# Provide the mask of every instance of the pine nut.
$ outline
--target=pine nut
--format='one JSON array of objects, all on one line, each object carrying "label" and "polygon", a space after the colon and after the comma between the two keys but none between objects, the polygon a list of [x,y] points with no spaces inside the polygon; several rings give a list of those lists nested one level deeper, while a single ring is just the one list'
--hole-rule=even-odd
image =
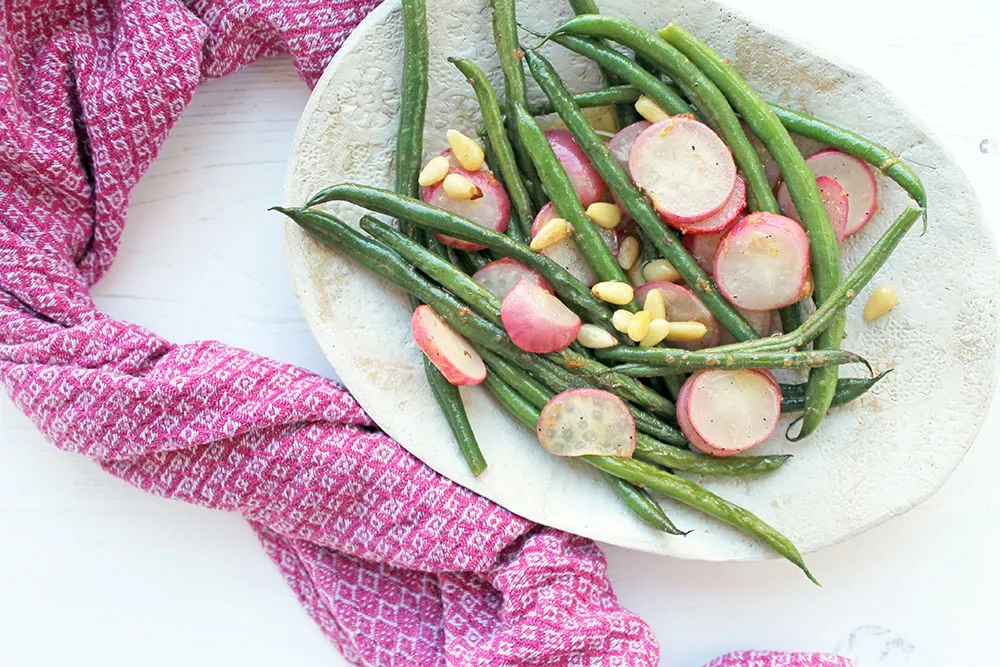
[{"label": "pine nut", "polygon": [[643,274],[646,281],[651,282],[655,281],[674,282],[678,281],[681,277],[675,268],[665,259],[658,259],[646,263],[643,269]]},{"label": "pine nut", "polygon": [[610,281],[596,283],[592,289],[593,295],[600,300],[617,305],[624,305],[630,303],[634,297],[634,291],[631,285],[623,282]]},{"label": "pine nut", "polygon": [[450,170],[450,165],[448,159],[444,156],[438,156],[431,159],[424,167],[421,171],[418,177],[418,182],[421,187],[428,187],[434,185],[445,179]]},{"label": "pine nut", "polygon": [[640,251],[640,242],[634,236],[627,236],[621,242],[617,259],[620,266],[623,270],[628,271],[633,267],[638,259]]},{"label": "pine nut", "polygon": [[653,319],[666,319],[666,315],[665,304],[663,296],[659,289],[653,288],[648,293],[643,304],[643,309],[650,313]]},{"label": "pine nut", "polygon": [[604,349],[616,346],[618,343],[617,339],[610,333],[597,325],[589,324],[583,324],[578,334],[577,341],[584,347],[596,349]]},{"label": "pine nut", "polygon": [[651,315],[646,311],[640,311],[635,313],[628,327],[627,333],[633,341],[638,342],[644,339],[648,332],[652,319]]},{"label": "pine nut", "polygon": [[812,297],[815,287],[812,272],[810,268],[807,273],[806,279],[802,289],[801,298],[808,298]]},{"label": "pine nut", "polygon": [[894,289],[888,286],[882,286],[875,289],[866,304],[863,314],[865,321],[871,321],[887,314],[897,306],[898,302],[898,297]]},{"label": "pine nut", "polygon": [[657,345],[665,339],[670,329],[670,325],[664,318],[654,318],[649,325],[646,335],[639,342],[640,347],[653,347]]},{"label": "pine nut", "polygon": [[644,95],[635,102],[635,109],[643,118],[651,123],[654,123],[669,117],[669,114],[650,98]]},{"label": "pine nut", "polygon": [[633,318],[634,314],[627,310],[621,309],[614,312],[612,318],[612,323],[616,330],[622,333],[627,333],[630,324]]},{"label": "pine nut", "polygon": [[637,261],[627,273],[628,280],[633,287],[637,288],[647,282],[643,274],[643,267],[641,261]]},{"label": "pine nut", "polygon": [[704,337],[707,333],[707,327],[702,322],[692,321],[684,322],[670,322],[668,331],[665,337],[666,340],[677,342],[690,342],[697,341]]},{"label": "pine nut", "polygon": [[593,222],[599,226],[606,229],[613,229],[621,222],[622,216],[621,210],[614,203],[596,202],[587,207],[586,212]]},{"label": "pine nut", "polygon": [[445,193],[449,198],[457,200],[473,200],[481,198],[483,195],[482,191],[466,177],[456,173],[450,173],[444,178],[443,187]]},{"label": "pine nut", "polygon": [[572,228],[567,221],[561,218],[550,218],[539,230],[532,239],[530,243],[530,249],[537,251],[541,251],[566,239],[572,235]]},{"label": "pine nut", "polygon": [[469,171],[478,171],[483,165],[485,158],[483,149],[473,140],[464,134],[456,130],[447,130],[446,137],[453,154],[463,168]]}]

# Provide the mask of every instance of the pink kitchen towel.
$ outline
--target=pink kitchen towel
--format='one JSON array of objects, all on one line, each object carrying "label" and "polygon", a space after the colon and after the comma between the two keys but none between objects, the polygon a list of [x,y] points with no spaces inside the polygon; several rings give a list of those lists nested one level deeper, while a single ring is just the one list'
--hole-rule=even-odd
[{"label": "pink kitchen towel", "polygon": [[[130,191],[155,156],[166,135],[202,80],[226,75],[259,58],[287,51],[310,86],[348,34],[377,2],[319,0],[0,0],[0,379],[12,399],[57,448],[92,458],[102,469],[150,493],[240,513],[256,529],[261,542],[311,616],[350,662],[359,665],[657,665],[659,645],[646,624],[618,604],[609,584],[604,556],[591,541],[529,523],[431,471],[381,432],[348,393],[324,378],[214,341],[176,346],[141,327],[109,318],[95,309],[87,291],[112,264],[122,233]],[[743,653],[720,658],[712,667],[844,667],[849,661],[829,656]]]}]

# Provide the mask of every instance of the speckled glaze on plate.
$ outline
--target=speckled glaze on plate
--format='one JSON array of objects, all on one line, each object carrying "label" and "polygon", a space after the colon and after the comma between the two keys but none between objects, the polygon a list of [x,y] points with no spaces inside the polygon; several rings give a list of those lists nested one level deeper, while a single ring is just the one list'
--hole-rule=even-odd
[{"label": "speckled glaze on plate", "polygon": [[[626,0],[604,0],[602,9],[654,28],[675,20],[716,46],[768,98],[851,127],[904,154],[926,182],[930,204],[930,230],[923,238],[914,230],[848,314],[846,347],[869,358],[878,370],[896,368],[875,390],[854,405],[833,411],[817,434],[797,445],[783,440],[784,427],[756,452],[789,452],[796,456],[778,473],[758,480],[698,480],[779,528],[807,553],[837,543],[912,508],[940,487],[971,445],[986,414],[994,386],[999,265],[981,207],[959,167],[880,84],[710,0],[675,0],[637,5]],[[490,468],[478,479],[470,476],[426,385],[418,349],[409,334],[409,308],[403,294],[288,226],[287,251],[291,276],[303,312],[325,354],[369,414],[402,445],[439,472],[527,518],[616,545],[685,558],[712,560],[755,559],[774,555],[755,541],[702,515],[665,501],[666,510],[680,527],[695,530],[685,538],[657,535],[628,514],[593,470],[578,462],[550,457],[538,445],[532,432],[516,423],[479,387],[461,390]],[[345,180],[390,187],[402,56],[401,17],[398,0],[387,0],[364,21],[330,64],[311,97],[299,125],[286,174],[285,205],[301,205],[316,189]],[[429,15],[431,62],[425,158],[445,148],[445,130],[454,126],[471,134],[479,121],[476,101],[462,75],[445,61],[447,56],[471,57],[483,66],[498,89],[501,82],[486,0],[455,0],[448,11]],[[842,248],[849,269],[909,200],[894,183],[878,175],[882,208],[873,221]],[[593,65],[553,45],[547,51],[572,89],[580,91],[599,87],[599,74]],[[860,318],[864,300],[877,284],[892,284],[900,295],[900,304],[890,316],[869,325]],[[552,3],[519,1],[519,20],[543,31],[570,17],[565,3]],[[355,224],[361,210],[337,203],[329,209]]]}]

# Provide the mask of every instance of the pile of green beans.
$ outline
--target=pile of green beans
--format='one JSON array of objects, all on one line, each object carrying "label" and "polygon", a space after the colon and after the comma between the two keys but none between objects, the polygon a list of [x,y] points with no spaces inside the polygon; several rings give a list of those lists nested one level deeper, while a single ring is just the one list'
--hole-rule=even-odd
[{"label": "pile of green beans", "polygon": [[[595,468],[626,508],[650,527],[671,535],[683,535],[650,493],[678,501],[756,537],[802,569],[814,581],[795,545],[764,521],[675,473],[743,477],[774,473],[791,458],[786,455],[715,458],[691,450],[675,420],[675,399],[687,373],[710,369],[808,369],[810,378],[803,384],[782,386],[782,413],[800,413],[798,440],[816,430],[829,408],[856,401],[885,376],[838,379],[838,365],[869,362],[840,348],[845,311],[921,216],[926,220],[926,191],[918,176],[894,153],[843,127],[764,101],[720,55],[673,23],[656,34],[622,19],[599,14],[595,0],[569,0],[577,16],[543,38],[593,60],[601,69],[608,87],[574,95],[564,85],[554,67],[536,49],[523,49],[518,42],[514,0],[490,0],[497,50],[505,81],[502,102],[480,66],[468,59],[449,59],[469,80],[484,118],[479,130],[489,166],[512,199],[511,221],[506,236],[418,199],[417,177],[420,168],[427,89],[427,43],[424,1],[404,2],[404,74],[397,148],[395,192],[353,183],[336,184],[315,194],[303,208],[277,208],[317,241],[352,259],[410,295],[413,304],[426,303],[477,351],[489,368],[484,385],[515,418],[534,429],[541,409],[558,393],[579,388],[602,388],[623,398],[636,423],[636,447],[631,459],[585,456],[580,459]],[[588,121],[582,108],[613,105],[620,124],[636,121],[633,103],[644,94],[672,115],[688,114],[709,124],[729,147],[747,186],[747,204],[753,210],[781,213],[760,159],[741,123],[756,135],[776,161],[808,235],[817,309],[803,321],[798,306],[782,311],[785,333],[762,339],[728,301],[661,219]],[[563,267],[527,246],[536,212],[549,201],[571,226],[578,249],[600,281],[629,281],[585,209],[535,117],[557,113],[635,226],[643,247],[642,262],[666,258],[736,342],[698,351],[636,346],[611,325],[612,310]],[[897,182],[919,206],[904,210],[843,280],[838,247],[812,174],[790,134],[817,140],[866,161]],[[499,300],[469,276],[500,256],[514,259],[546,278],[557,295],[585,321],[613,333],[619,345],[590,351],[577,345],[541,356],[519,349],[503,329]],[[472,471],[478,475],[486,466],[457,391],[425,357],[428,382]],[[397,219],[400,231],[368,215],[361,218],[360,232],[315,206],[342,200]],[[438,233],[487,247],[483,252],[450,252],[434,239]],[[546,97],[543,103],[528,105],[524,64]],[[634,59],[613,48],[614,43],[634,52]],[[636,299],[623,307],[638,310]]]}]

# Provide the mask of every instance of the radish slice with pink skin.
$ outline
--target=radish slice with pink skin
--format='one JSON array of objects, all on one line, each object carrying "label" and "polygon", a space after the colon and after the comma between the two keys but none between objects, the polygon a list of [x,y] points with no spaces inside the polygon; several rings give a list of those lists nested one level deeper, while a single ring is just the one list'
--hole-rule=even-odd
[{"label": "radish slice with pink skin", "polygon": [[[581,253],[573,239],[569,238],[546,248],[539,252],[560,265],[581,282],[589,287],[597,283],[598,279]],[[543,206],[536,216],[532,226],[532,238],[536,235],[543,225],[552,218],[558,217],[558,213],[551,202]],[[612,254],[617,256],[619,248],[619,237],[616,231],[598,227],[598,231],[606,243]]]},{"label": "radish slice with pink skin", "polygon": [[716,234],[724,231],[740,217],[746,203],[746,185],[743,177],[737,176],[733,191],[726,203],[720,211],[702,221],[686,225],[674,225],[686,234],[700,235],[705,234]]},{"label": "radish slice with pink skin", "polygon": [[580,318],[556,297],[530,280],[521,279],[502,300],[500,312],[503,325],[514,344],[521,349],[529,352],[540,353],[555,352],[566,348],[574,341],[582,325]]},{"label": "radish slice with pink skin", "polygon": [[696,373],[687,380],[678,395],[677,409],[679,426],[694,447],[707,454],[719,457],[726,457],[741,453],[763,442],[774,432],[780,416],[781,398],[780,387],[769,372],[758,370],[708,370]]},{"label": "radish slice with pink skin", "polygon": [[[835,179],[825,176],[815,178],[826,210],[839,244],[846,238],[846,232],[849,215],[849,198],[846,192]],[[787,186],[784,182],[778,187],[777,200],[779,205],[786,216],[801,223],[800,218],[792,200]]]},{"label": "radish slice with pink skin", "polygon": [[810,260],[808,239],[801,225],[788,217],[762,212],[756,212],[745,217],[732,227],[722,240],[716,254],[713,277],[722,294],[735,306],[747,310],[763,311],[777,309],[798,301],[804,290]]},{"label": "radish slice with pink skin", "polygon": [[547,452],[556,456],[569,457],[588,455],[601,455],[622,458],[630,458],[635,450],[636,434],[634,419],[624,402],[611,392],[595,389],[576,389],[563,392],[552,398],[542,409],[537,426],[537,435],[540,443]]},{"label": "radish slice with pink skin", "polygon": [[[468,179],[481,190],[482,196],[473,200],[459,200],[448,197],[443,188],[443,181],[427,188],[422,188],[421,199],[426,203],[437,206],[467,218],[481,226],[501,233],[505,231],[509,222],[510,204],[508,196],[500,182],[488,171],[470,172],[460,168],[453,168],[450,173],[457,173]],[[460,250],[470,251],[483,250],[485,246],[471,243],[440,234],[434,236],[444,245]]]},{"label": "radish slice with pink skin", "polygon": [[453,329],[428,305],[420,305],[414,310],[411,320],[411,332],[418,346],[451,385],[461,386],[478,384],[486,378],[487,370],[481,357],[460,334]]},{"label": "radish slice with pink skin", "polygon": [[634,143],[637,137],[652,124],[648,121],[642,120],[627,126],[615,134],[608,142],[608,147],[614,157],[621,164],[623,168],[628,169],[629,154]]},{"label": "radish slice with pink skin", "polygon": [[870,167],[864,161],[836,150],[823,150],[806,158],[806,163],[817,177],[825,176],[836,180],[846,193],[849,201],[848,220],[846,226],[846,236],[850,236],[861,230],[873,216],[878,207],[878,194],[877,183]]},{"label": "radish slice with pink skin", "polygon": [[531,281],[549,293],[555,292],[546,279],[536,272],[511,258],[503,258],[484,266],[473,274],[471,278],[496,297],[502,300],[517,283],[523,279]]},{"label": "radish slice with pink skin", "polygon": [[707,274],[712,275],[714,268],[714,261],[716,252],[725,232],[710,234],[685,235],[682,240],[684,246],[701,267]]},{"label": "radish slice with pink skin", "polygon": [[690,118],[679,116],[658,121],[647,128],[636,138],[629,155],[629,170],[635,183],[650,199],[657,212],[671,224],[684,225],[703,220],[719,212],[729,199],[735,186],[737,171],[728,147],[709,127]]},{"label": "radish slice with pink skin", "polygon": [[651,290],[657,289],[663,298],[668,321],[696,321],[706,325],[707,333],[699,340],[687,342],[668,342],[666,346],[689,350],[695,350],[717,346],[722,329],[717,320],[691,290],[686,287],[673,283],[662,281],[646,282],[635,290],[635,297],[640,304],[644,304],[647,296]]},{"label": "radish slice with pink skin", "polygon": [[[781,332],[780,318],[776,311],[749,311],[736,308],[737,310],[747,321],[754,329],[760,337],[767,337]],[[733,336],[727,331],[723,329],[720,336],[719,345],[724,345],[737,342]]]},{"label": "radish slice with pink skin", "polygon": [[750,129],[744,120],[740,119],[740,123],[749,141],[757,153],[765,172],[769,185],[772,189],[777,185],[781,178],[781,172],[779,166],[765,146]]},{"label": "radish slice with pink skin", "polygon": [[607,186],[584,152],[568,130],[549,130],[545,134],[556,156],[566,171],[581,202],[585,208],[600,199],[607,190]]}]

